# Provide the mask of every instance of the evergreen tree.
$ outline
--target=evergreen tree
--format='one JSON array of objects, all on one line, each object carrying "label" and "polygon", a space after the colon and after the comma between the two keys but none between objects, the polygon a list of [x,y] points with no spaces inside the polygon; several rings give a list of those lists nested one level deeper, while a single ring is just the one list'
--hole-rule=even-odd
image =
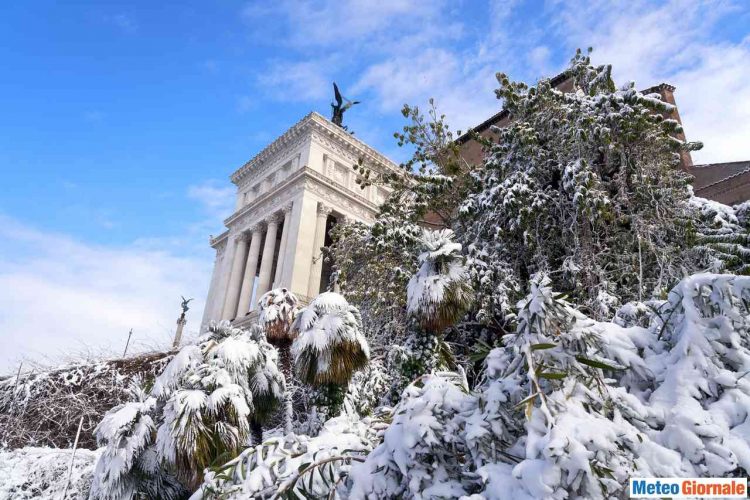
[{"label": "evergreen tree", "polygon": [[[618,90],[613,84],[610,66],[592,67],[588,56],[578,52],[567,71],[577,91],[566,93],[554,88],[548,78],[530,88],[498,74],[500,88],[496,91],[513,120],[506,128],[498,129],[499,139],[492,145],[483,168],[476,171],[475,182],[461,208],[459,240],[472,244],[468,249],[475,262],[482,264],[481,276],[493,283],[477,288],[480,293],[500,294],[521,288],[530,275],[542,269],[559,273],[561,288],[583,302],[597,318],[613,313],[618,301],[629,301],[660,292],[681,277],[685,269],[696,268],[685,251],[689,246],[692,227],[687,203],[690,193],[687,175],[678,168],[679,151],[700,146],[683,143],[674,138],[681,125],[663,116],[674,108],[656,97],[638,92],[632,83]],[[478,302],[487,307],[505,303],[504,298],[481,297]],[[483,316],[502,315],[503,311],[489,310]]]},{"label": "evergreen tree", "polygon": [[735,209],[722,204],[701,198],[693,197],[690,201],[690,207],[694,210],[695,230],[695,246],[692,250],[697,253],[705,268],[714,272],[732,272],[737,274],[750,275],[750,226],[748,216],[750,212],[750,202]]}]

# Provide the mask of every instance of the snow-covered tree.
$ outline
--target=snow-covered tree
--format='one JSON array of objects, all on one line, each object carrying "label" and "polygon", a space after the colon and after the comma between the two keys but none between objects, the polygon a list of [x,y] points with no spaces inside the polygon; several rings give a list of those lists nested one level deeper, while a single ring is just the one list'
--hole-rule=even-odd
[{"label": "snow-covered tree", "polygon": [[280,360],[280,365],[286,381],[286,389],[284,395],[284,422],[286,431],[291,432],[292,428],[293,406],[293,363],[291,351],[291,346],[296,334],[292,327],[293,322],[299,310],[297,297],[285,287],[271,290],[263,295],[258,302],[260,310],[258,320],[267,340],[278,349]]},{"label": "snow-covered tree", "polygon": [[467,493],[464,480],[468,480],[464,439],[464,427],[460,415],[474,408],[476,397],[469,394],[468,388],[458,375],[442,375],[424,375],[422,380],[408,386],[405,390],[401,401],[394,411],[394,420],[384,433],[382,443],[369,454],[365,462],[354,466],[351,474],[352,480],[351,499],[398,499],[402,498],[437,499],[459,498]]},{"label": "snow-covered tree", "polygon": [[419,268],[408,283],[406,311],[411,321],[408,330],[408,336],[403,345],[395,348],[390,353],[391,363],[401,375],[392,390],[399,392],[417,377],[438,370],[443,370],[454,367],[452,351],[445,341],[445,330],[453,325],[466,313],[472,302],[473,294],[464,258],[461,253],[461,245],[453,240],[453,231],[447,229],[438,231],[424,230],[419,241],[422,251],[418,257]]},{"label": "snow-covered tree", "polygon": [[437,231],[425,230],[421,239],[424,250],[419,257],[420,267],[410,280],[407,287],[407,313],[416,320],[425,331],[438,334],[448,327],[454,324],[465,314],[472,302],[473,291],[470,285],[467,271],[461,251],[461,244],[453,241],[453,230],[446,229]]},{"label": "snow-covered tree", "polygon": [[[175,468],[182,479],[190,486],[197,486],[202,479],[203,469],[222,457],[237,455],[244,447],[250,434],[250,424],[268,416],[281,400],[285,381],[276,366],[276,351],[268,344],[252,338],[243,330],[223,326],[215,329],[202,345],[184,347],[156,380],[154,395],[164,402],[163,419],[157,434],[157,449],[162,459]],[[254,439],[262,440],[260,433]]]},{"label": "snow-covered tree", "polygon": [[377,417],[368,417],[355,421],[345,414],[328,420],[316,437],[293,434],[271,438],[256,446],[249,448],[238,456],[208,473],[202,486],[193,496],[193,500],[268,498],[344,498],[336,493],[346,494],[346,479],[352,463],[363,460],[363,456],[370,451],[378,440],[378,435],[386,424]]},{"label": "snow-covered tree", "polygon": [[115,407],[106,414],[95,430],[97,441],[103,448],[102,454],[97,462],[90,491],[90,498],[97,500],[127,500],[139,498],[163,498],[167,500],[180,498],[186,492],[181,483],[167,470],[162,467],[155,448],[157,404],[157,399],[149,395],[137,385],[133,385],[131,390],[134,400]]},{"label": "snow-covered tree", "polygon": [[533,278],[528,296],[517,305],[517,330],[487,356],[484,380],[471,392],[463,375],[440,373],[426,375],[406,389],[382,442],[362,464],[353,466],[351,498],[383,499],[400,498],[454,498],[466,495],[473,499],[606,498],[621,495],[631,475],[688,476],[694,471],[676,452],[654,441],[648,419],[658,417],[642,400],[615,385],[609,375],[620,370],[631,370],[642,378],[650,371],[622,327],[609,323],[596,323],[574,310],[549,288],[547,278],[541,275]]},{"label": "snow-covered tree", "polygon": [[[648,417],[649,412],[639,400],[613,384],[607,374],[625,369],[646,372],[645,366],[631,349],[623,350],[606,338],[608,331],[598,331],[597,324],[574,310],[549,288],[549,279],[543,275],[537,275],[531,281],[529,295],[518,304],[516,332],[503,340],[504,352],[496,354],[495,379],[489,378],[488,387],[498,384],[510,402],[523,411],[526,417],[525,432],[509,452],[524,459],[511,467],[488,464],[477,469],[486,480],[487,497],[498,498],[504,487],[512,486],[516,498],[608,498],[621,492],[629,477],[634,475],[679,476],[686,472],[679,457],[649,440],[646,426],[640,421]],[[651,460],[654,453],[670,457],[662,462]],[[510,484],[491,486],[501,476]]]},{"label": "snow-covered tree", "polygon": [[[693,250],[699,254],[706,269],[715,272],[730,272],[746,275],[750,274],[750,225],[746,214],[750,214],[750,208],[739,206],[735,209],[717,202],[693,196],[690,200],[690,206],[695,212],[695,246]],[[750,207],[749,201],[746,206]]]},{"label": "snow-covered tree", "polygon": [[[480,276],[493,282],[476,288],[480,294],[521,289],[533,273],[542,270],[560,272],[559,287],[587,306],[590,313],[603,318],[618,305],[611,300],[624,302],[646,298],[668,287],[683,275],[685,269],[697,269],[685,251],[690,245],[689,177],[678,167],[680,151],[700,147],[674,139],[681,125],[663,116],[674,108],[654,95],[641,94],[632,83],[616,90],[609,66],[592,67],[588,56],[578,52],[567,72],[576,90],[568,93],[554,88],[549,79],[542,79],[534,88],[510,81],[504,74],[497,75],[501,86],[496,92],[513,121],[506,127],[495,129],[500,138],[491,146],[484,167],[475,171],[475,182],[460,209],[459,241],[466,243],[470,257],[484,265]],[[479,297],[479,303],[486,307],[504,302],[501,297]],[[504,311],[491,310],[485,313],[500,314]]]},{"label": "snow-covered tree", "polygon": [[331,234],[333,241],[326,257],[331,260],[333,271],[333,281],[340,292],[346,295],[351,302],[356,304],[361,312],[364,332],[374,353],[380,354],[385,353],[394,345],[402,344],[406,334],[407,319],[405,311],[407,283],[417,268],[417,243],[422,230],[416,224],[406,223],[400,218],[382,215],[371,227],[359,222],[336,223]]},{"label": "snow-covered tree", "polygon": [[361,331],[361,320],[357,308],[349,304],[343,296],[333,292],[324,292],[317,297],[298,314],[293,327],[298,333],[292,348],[295,364],[296,373],[303,382],[319,389],[329,408],[331,416],[336,416],[343,402],[344,389],[348,384],[354,372],[364,367],[369,362],[369,349],[367,341]]},{"label": "snow-covered tree", "polygon": [[294,338],[294,332],[291,328],[292,323],[299,310],[297,297],[292,292],[285,288],[279,288],[271,290],[263,295],[258,302],[260,311],[258,320],[259,324],[263,329],[269,342],[277,347],[283,345],[291,345]]},{"label": "snow-covered tree", "polygon": [[351,379],[347,388],[344,400],[344,409],[349,415],[371,416],[378,408],[387,403],[393,375],[387,372],[382,362],[378,360],[371,360],[363,369],[356,372]]},{"label": "snow-covered tree", "polygon": [[[193,489],[202,481],[204,469],[218,461],[236,456],[247,445],[250,432],[266,419],[280,402],[284,388],[284,379],[277,367],[277,351],[264,340],[261,331],[248,332],[223,324],[212,326],[199,344],[185,346],[172,359],[157,378],[149,394],[139,390],[134,401],[114,408],[106,414],[96,431],[98,441],[106,447],[97,465],[92,491],[93,498],[177,498],[189,489]],[[254,437],[261,441],[262,435]]]},{"label": "snow-covered tree", "polygon": [[645,362],[651,370],[638,379],[629,380],[632,393],[645,387],[650,395],[648,402],[657,416],[649,421],[656,430],[655,437],[661,444],[676,451],[692,463],[698,476],[746,476],[750,470],[750,380],[746,377],[750,370],[750,277],[729,275],[699,274],[684,279],[670,292],[668,300],[659,315],[661,319],[652,326],[652,341],[645,353]]}]

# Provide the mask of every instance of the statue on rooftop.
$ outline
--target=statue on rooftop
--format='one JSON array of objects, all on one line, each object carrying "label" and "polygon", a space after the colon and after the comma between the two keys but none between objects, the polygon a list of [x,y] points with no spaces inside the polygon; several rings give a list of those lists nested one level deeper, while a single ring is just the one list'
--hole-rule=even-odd
[{"label": "statue on rooftop", "polygon": [[338,88],[337,83],[333,83],[335,98],[335,103],[331,102],[332,112],[332,116],[331,121],[335,124],[347,130],[347,127],[343,125],[343,113],[352,107],[352,106],[360,103],[360,101],[353,101],[343,97]]}]

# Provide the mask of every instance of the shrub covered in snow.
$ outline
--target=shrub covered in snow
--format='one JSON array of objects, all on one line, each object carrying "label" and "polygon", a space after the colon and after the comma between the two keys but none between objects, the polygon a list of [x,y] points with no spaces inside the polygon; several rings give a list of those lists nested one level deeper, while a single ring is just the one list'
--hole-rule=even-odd
[{"label": "shrub covered in snow", "polygon": [[[746,275],[750,274],[750,227],[747,223],[746,211],[750,212],[747,208],[740,206],[735,209],[717,202],[693,196],[690,200],[690,205],[696,213],[696,245],[694,250],[700,254],[707,269],[716,272],[730,272]],[[750,202],[746,203],[750,208]]]},{"label": "shrub covered in snow", "polygon": [[247,449],[236,458],[208,473],[204,483],[191,500],[197,500],[217,498],[228,499],[261,498],[335,498],[328,495],[338,489],[344,491],[345,481],[352,462],[361,460],[372,448],[385,424],[381,419],[368,417],[362,420],[355,420],[343,415],[328,421],[316,437],[291,434],[282,437],[269,439],[260,445]]},{"label": "shrub covered in snow", "polygon": [[166,500],[179,498],[186,491],[175,477],[162,467],[155,447],[157,403],[156,398],[148,395],[135,385],[132,389],[136,400],[117,406],[107,413],[97,427],[95,433],[102,452],[94,472],[90,495],[91,499],[129,499],[144,496],[152,498],[160,497]]},{"label": "shrub covered in snow", "polygon": [[96,440],[92,430],[110,408],[130,399],[128,388],[136,377],[150,384],[171,358],[172,353],[152,353],[121,359],[76,364],[52,369],[23,370],[19,376],[14,375],[0,380],[0,447],[44,446],[65,448],[73,445],[80,419],[85,417],[79,441],[79,448],[96,449]]},{"label": "shrub covered in snow", "polygon": [[669,293],[669,299],[660,313],[663,322],[652,330],[651,342],[645,351],[644,360],[650,369],[640,381],[630,381],[633,392],[647,388],[650,393],[647,403],[655,414],[651,421],[656,439],[665,446],[677,451],[690,462],[699,476],[746,476],[750,471],[750,381],[746,378],[750,370],[750,276],[699,274],[684,279]]},{"label": "shrub covered in snow", "polygon": [[351,379],[347,388],[344,400],[344,408],[347,414],[365,416],[371,415],[379,408],[387,403],[393,375],[387,372],[382,362],[378,360],[372,360],[363,369],[355,373]]},{"label": "shrub covered in snow", "polygon": [[364,463],[355,465],[352,472],[353,484],[351,498],[391,499],[402,498],[457,498],[466,493],[463,483],[464,475],[467,471],[464,438],[465,429],[459,416],[475,407],[475,397],[468,393],[468,389],[458,376],[448,377],[428,374],[421,382],[408,386],[395,410],[393,422],[385,432],[382,443],[368,456]]},{"label": "shrub covered in snow", "polygon": [[[406,389],[396,410],[393,423],[385,433],[383,443],[370,454],[364,464],[354,466],[352,498],[456,498],[463,495],[480,494],[482,498],[528,498],[576,496],[594,498],[615,494],[635,468],[639,450],[644,446],[640,431],[621,415],[631,415],[630,409],[621,409],[623,398],[613,397],[602,371],[620,365],[602,358],[597,333],[589,329],[593,322],[577,316],[549,290],[545,277],[539,277],[532,285],[530,295],[518,305],[518,332],[508,337],[505,347],[495,350],[488,356],[486,381],[475,391],[470,391],[463,376],[429,375]],[[648,470],[644,462],[639,471]]]}]

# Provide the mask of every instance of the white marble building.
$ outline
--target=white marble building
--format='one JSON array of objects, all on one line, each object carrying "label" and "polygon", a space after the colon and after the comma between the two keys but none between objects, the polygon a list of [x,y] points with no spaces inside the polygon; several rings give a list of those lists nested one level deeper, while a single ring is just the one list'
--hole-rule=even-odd
[{"label": "white marble building", "polygon": [[307,302],[328,286],[328,270],[321,257],[321,248],[329,243],[328,233],[334,223],[346,217],[368,223],[372,221],[378,206],[388,196],[384,187],[370,186],[363,190],[355,182],[355,171],[351,168],[361,157],[368,168],[378,171],[398,168],[389,159],[320,115],[313,112],[306,116],[230,176],[237,189],[235,212],[224,221],[227,230],[209,242],[216,251],[216,258],[203,318],[203,326],[214,320],[228,319],[239,325],[251,320],[259,297],[271,288],[284,287],[291,289],[301,300]]}]

